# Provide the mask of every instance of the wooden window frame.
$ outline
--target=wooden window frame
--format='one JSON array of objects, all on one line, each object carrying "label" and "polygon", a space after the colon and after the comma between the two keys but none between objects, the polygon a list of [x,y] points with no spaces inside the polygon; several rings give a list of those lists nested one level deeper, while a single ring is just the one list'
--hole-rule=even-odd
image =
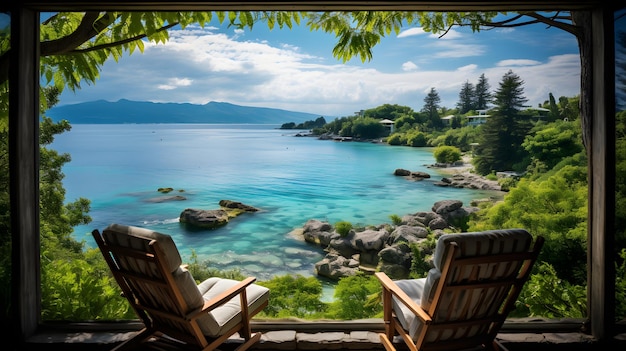
[{"label": "wooden window frame", "polygon": [[129,0],[125,1],[51,0],[10,0],[0,6],[0,10],[9,12],[11,16],[12,46],[9,107],[9,146],[12,243],[12,320],[12,335],[24,341],[36,333],[41,323],[41,312],[38,167],[39,163],[38,133],[39,129],[39,13],[49,11],[124,10],[128,11],[173,10],[306,10],[314,11],[341,10],[423,10],[427,11],[546,10],[570,10],[589,11],[591,15],[593,40],[592,45],[592,122],[588,131],[592,141],[589,146],[588,265],[588,321],[591,335],[598,340],[610,339],[615,333],[615,271],[612,253],[614,241],[615,171],[615,70],[613,14],[618,9],[603,1],[518,1],[420,1],[416,0],[394,1],[261,1],[257,0],[239,1],[199,1]]}]

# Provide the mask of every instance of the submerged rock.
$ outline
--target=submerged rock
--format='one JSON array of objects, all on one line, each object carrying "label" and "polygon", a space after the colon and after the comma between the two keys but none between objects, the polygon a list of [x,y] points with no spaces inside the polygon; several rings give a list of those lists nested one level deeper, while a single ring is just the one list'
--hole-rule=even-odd
[{"label": "submerged rock", "polygon": [[229,217],[226,211],[221,209],[217,210],[206,210],[187,208],[180,213],[179,220],[180,222],[197,228],[210,229],[214,229],[225,225],[229,222]]}]

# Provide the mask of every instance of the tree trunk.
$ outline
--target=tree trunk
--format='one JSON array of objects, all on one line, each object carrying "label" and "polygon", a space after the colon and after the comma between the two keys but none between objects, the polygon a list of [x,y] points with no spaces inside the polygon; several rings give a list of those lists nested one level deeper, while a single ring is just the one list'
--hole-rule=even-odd
[{"label": "tree trunk", "polygon": [[591,13],[584,11],[571,11],[572,22],[579,31],[576,37],[578,42],[580,53],[580,62],[581,66],[580,79],[581,84],[579,105],[582,131],[583,144],[588,154],[591,143],[591,135],[590,131],[592,120],[592,72],[591,37],[592,33],[591,20]]}]

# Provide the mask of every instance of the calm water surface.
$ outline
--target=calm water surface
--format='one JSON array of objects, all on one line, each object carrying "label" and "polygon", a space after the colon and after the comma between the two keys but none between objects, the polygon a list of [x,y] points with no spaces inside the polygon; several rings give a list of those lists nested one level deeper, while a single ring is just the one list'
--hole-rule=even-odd
[{"label": "calm water surface", "polygon": [[[194,251],[200,260],[220,269],[238,269],[261,280],[280,274],[315,275],[314,264],[324,257],[324,252],[319,248],[306,243],[291,233],[310,219],[320,219],[334,223],[341,220],[359,224],[391,223],[390,214],[400,215],[429,210],[434,202],[445,199],[460,199],[468,206],[470,200],[489,195],[475,190],[443,188],[432,185],[442,177],[426,165],[434,163],[431,149],[415,148],[368,143],[324,141],[311,137],[294,137],[295,131],[278,130],[272,125],[143,124],[131,125],[84,125],[76,124],[71,131],[57,137],[53,147],[60,152],[71,153],[72,161],[64,167],[66,195],[68,202],[83,197],[91,200],[92,224],[75,228],[75,239],[84,240],[87,246],[96,246],[90,234],[93,229],[104,229],[110,222],[145,227],[172,235],[185,262]],[[179,215],[185,208],[218,209],[221,199],[239,201],[262,210],[255,213],[247,213],[233,219],[224,227],[215,230],[190,231],[178,222]],[[429,172],[433,178],[420,182],[412,182],[392,174],[396,168]],[[168,186],[176,190],[168,195],[183,195],[186,201],[158,201],[164,196],[156,189]]]}]

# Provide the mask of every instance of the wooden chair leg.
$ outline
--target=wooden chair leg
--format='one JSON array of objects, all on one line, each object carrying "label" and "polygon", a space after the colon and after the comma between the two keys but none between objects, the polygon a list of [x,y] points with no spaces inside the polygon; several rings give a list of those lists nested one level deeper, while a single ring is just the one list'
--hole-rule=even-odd
[{"label": "wooden chair leg", "polygon": [[262,334],[261,332],[255,332],[257,333],[253,333],[251,337],[245,341],[242,345],[238,346],[234,351],[244,351],[259,341],[260,341]]},{"label": "wooden chair leg", "polygon": [[389,351],[396,351],[396,349],[394,345],[393,344],[392,340],[389,339],[385,333],[379,333],[379,335],[381,343],[386,350]]}]

